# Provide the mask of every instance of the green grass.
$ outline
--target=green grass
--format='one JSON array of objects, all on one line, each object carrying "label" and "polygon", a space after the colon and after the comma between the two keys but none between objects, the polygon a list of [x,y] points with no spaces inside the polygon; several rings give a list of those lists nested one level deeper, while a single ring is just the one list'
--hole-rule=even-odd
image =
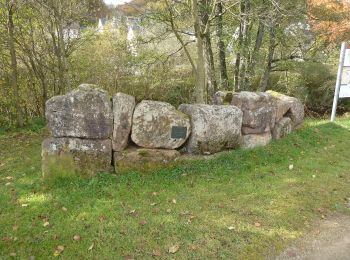
[{"label": "green grass", "polygon": [[[280,251],[290,242],[307,232],[316,221],[335,212],[349,214],[344,198],[350,198],[350,120],[344,119],[335,124],[319,121],[311,121],[302,129],[281,140],[264,148],[247,151],[241,150],[227,152],[212,160],[184,162],[174,167],[147,173],[131,172],[118,176],[103,173],[93,179],[66,178],[44,181],[41,177],[40,147],[44,133],[13,133],[0,136],[0,259],[9,259],[12,252],[19,259],[28,259],[31,255],[38,259],[52,259],[57,246],[65,246],[59,257],[66,259],[153,259],[152,252],[157,249],[161,254],[160,259],[257,259],[272,256]],[[179,244],[180,248],[175,254],[168,253],[169,247]],[[73,241],[73,235],[81,235],[81,241]],[[49,226],[43,227],[44,222],[49,222]],[[289,170],[291,163],[295,168]],[[260,228],[254,223],[261,223]],[[12,181],[5,177],[13,177]]]}]

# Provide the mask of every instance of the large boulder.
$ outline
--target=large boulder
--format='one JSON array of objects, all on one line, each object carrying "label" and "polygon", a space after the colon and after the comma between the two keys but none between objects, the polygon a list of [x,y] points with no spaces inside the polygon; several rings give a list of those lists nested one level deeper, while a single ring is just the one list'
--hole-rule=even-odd
[{"label": "large boulder", "polygon": [[131,170],[152,170],[167,165],[172,162],[180,156],[180,152],[176,150],[157,149],[137,148],[133,147],[127,149],[120,152],[114,152],[113,157],[114,155],[114,165],[116,173],[120,173]]},{"label": "large boulder", "polygon": [[111,170],[112,150],[111,139],[106,139],[102,140],[94,139],[66,138],[48,138],[43,141],[42,146],[42,171],[44,176],[49,176],[55,174],[59,175],[67,174],[67,171],[76,174],[87,176],[91,176],[99,172],[108,172]]},{"label": "large boulder", "polygon": [[110,98],[105,91],[97,88],[93,85],[83,84],[76,89],[65,95],[53,97],[46,102],[46,117],[48,122],[48,126],[51,132],[54,137],[73,137],[95,139],[101,139],[108,138],[112,135],[113,118]]},{"label": "large boulder", "polygon": [[270,132],[274,126],[276,118],[276,108],[275,99],[270,95],[266,93],[258,92],[251,92],[244,91],[237,93],[233,93],[232,101],[231,104],[241,109],[243,113],[243,119],[242,134],[258,134],[263,133]]},{"label": "large boulder", "polygon": [[274,128],[272,132],[272,138],[276,140],[284,137],[291,133],[292,131],[293,126],[292,125],[292,121],[291,119],[287,117],[284,117],[281,119],[276,123]]},{"label": "large boulder", "polygon": [[192,132],[186,147],[188,153],[209,154],[221,151],[222,150],[235,148],[239,146],[241,142],[242,111],[236,107],[232,106],[207,105],[195,104],[191,105],[187,104],[181,104],[179,110],[189,115],[191,119]]},{"label": "large boulder", "polygon": [[121,151],[125,149],[128,145],[132,124],[132,119],[135,106],[135,97],[121,93],[117,93],[117,94],[113,96],[113,110],[114,124],[112,140],[113,151]]},{"label": "large boulder", "polygon": [[134,143],[145,148],[153,148],[176,149],[183,145],[187,139],[191,131],[190,121],[188,116],[178,111],[171,104],[156,101],[144,100],[136,106],[133,117],[132,132],[131,137]]},{"label": "large boulder", "polygon": [[267,133],[257,134],[253,134],[245,135],[243,136],[243,140],[242,147],[245,149],[250,149],[258,147],[265,146],[270,143],[270,142],[272,139],[271,132],[265,132]]},{"label": "large boulder", "polygon": [[276,119],[279,120],[283,118],[283,117],[287,117],[291,118],[293,126],[293,128],[297,128],[299,126],[303,123],[304,115],[304,106],[300,100],[294,97],[287,96],[277,92],[271,91],[270,91],[265,92],[267,93],[275,99],[277,108],[276,113]]}]

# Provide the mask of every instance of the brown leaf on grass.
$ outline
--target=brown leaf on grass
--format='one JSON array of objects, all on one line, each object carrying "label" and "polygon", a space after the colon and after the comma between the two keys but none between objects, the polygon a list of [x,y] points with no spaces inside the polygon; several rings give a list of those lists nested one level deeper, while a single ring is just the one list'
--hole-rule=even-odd
[{"label": "brown leaf on grass", "polygon": [[255,225],[255,227],[261,227],[261,223],[257,222],[253,225]]},{"label": "brown leaf on grass", "polygon": [[80,235],[74,235],[73,238],[74,241],[80,241],[81,239]]},{"label": "brown leaf on grass", "polygon": [[50,225],[51,224],[47,221],[45,222],[44,222],[43,226],[46,227]]},{"label": "brown leaf on grass", "polygon": [[6,180],[13,180],[13,177],[12,176],[8,176],[7,175]]},{"label": "brown leaf on grass", "polygon": [[142,226],[143,226],[147,224],[147,221],[146,220],[142,220],[138,223]]},{"label": "brown leaf on grass", "polygon": [[188,247],[192,250],[196,250],[199,248],[197,246],[192,244],[193,245],[191,245]]},{"label": "brown leaf on grass", "polygon": [[137,217],[138,216],[138,212],[134,209],[130,211],[129,214],[130,215],[134,217]]},{"label": "brown leaf on grass", "polygon": [[161,256],[162,255],[159,249],[155,249],[157,250],[153,250],[152,255],[155,256]]},{"label": "brown leaf on grass", "polygon": [[174,245],[170,247],[169,246],[168,252],[172,254],[176,253],[180,248],[180,245],[178,244],[176,244]]},{"label": "brown leaf on grass", "polygon": [[65,251],[64,250],[64,246],[60,245],[58,247],[57,245],[57,250],[61,252]]},{"label": "brown leaf on grass", "polygon": [[107,219],[104,215],[100,215],[99,217],[99,221],[102,222],[103,222]]},{"label": "brown leaf on grass", "polygon": [[56,250],[55,250],[53,255],[56,257],[58,257],[64,250],[64,246],[60,245],[58,246],[57,246]]}]

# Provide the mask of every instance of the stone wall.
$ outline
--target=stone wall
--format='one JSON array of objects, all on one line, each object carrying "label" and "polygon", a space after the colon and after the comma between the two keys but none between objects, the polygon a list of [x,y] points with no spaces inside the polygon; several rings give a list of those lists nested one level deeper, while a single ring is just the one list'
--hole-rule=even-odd
[{"label": "stone wall", "polygon": [[83,84],[68,94],[54,97],[47,101],[46,108],[46,116],[51,137],[43,141],[42,148],[42,165],[44,176],[51,174],[54,168],[61,164],[71,163],[76,173],[90,176],[98,172],[106,172],[111,171],[113,165],[116,172],[134,168],[141,169],[170,163],[184,154],[197,154],[208,155],[229,149],[244,148],[252,148],[266,145],[273,139],[280,139],[287,135],[302,124],[304,116],[304,106],[298,99],[270,91],[262,93],[248,92],[219,92],[214,95],[212,105],[192,104],[181,104],[178,109],[167,103],[156,101],[144,100],[137,104],[134,97],[122,93],[118,93],[110,98],[106,92],[93,85]]}]

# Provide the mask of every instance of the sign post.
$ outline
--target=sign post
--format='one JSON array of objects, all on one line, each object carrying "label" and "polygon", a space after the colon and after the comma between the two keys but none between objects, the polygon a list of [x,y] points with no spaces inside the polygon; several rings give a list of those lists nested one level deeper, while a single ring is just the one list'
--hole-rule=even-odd
[{"label": "sign post", "polygon": [[335,121],[336,113],[337,106],[339,98],[341,98],[350,97],[350,46],[348,46],[344,41],[341,46],[341,50],[340,54],[338,71],[337,75],[337,79],[335,88],[335,92],[332,109],[331,120],[332,122]]}]

